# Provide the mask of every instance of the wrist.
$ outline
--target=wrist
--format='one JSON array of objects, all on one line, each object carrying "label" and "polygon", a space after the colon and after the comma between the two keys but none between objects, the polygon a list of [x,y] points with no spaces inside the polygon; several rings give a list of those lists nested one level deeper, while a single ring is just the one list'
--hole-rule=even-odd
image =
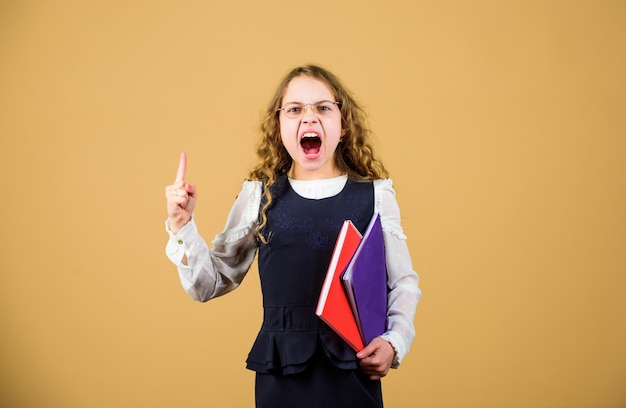
[{"label": "wrist", "polygon": [[168,218],[167,221],[167,225],[170,231],[175,235],[179,233],[181,229],[185,227],[192,220],[192,216],[187,217],[181,216],[183,217],[179,217],[176,219],[172,219]]},{"label": "wrist", "polygon": [[396,349],[392,343],[388,340],[386,340],[387,342],[390,346],[393,351],[394,357],[394,359],[397,355],[397,353]]}]

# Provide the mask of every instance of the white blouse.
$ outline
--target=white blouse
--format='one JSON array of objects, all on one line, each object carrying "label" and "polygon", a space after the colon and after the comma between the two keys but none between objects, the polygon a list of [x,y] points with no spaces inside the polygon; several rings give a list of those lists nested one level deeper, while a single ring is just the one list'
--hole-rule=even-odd
[{"label": "white blouse", "polygon": [[[262,192],[262,184],[258,181],[245,181],[228,217],[224,230],[216,236],[212,243],[213,248],[209,249],[205,241],[199,234],[193,219],[176,234],[171,233],[166,223],[166,230],[170,237],[166,247],[166,255],[177,267],[182,286],[193,299],[203,302],[230,292],[239,286],[254,260],[258,247],[255,232]],[[375,210],[380,213],[387,257],[388,285],[390,289],[388,296],[388,330],[381,337],[390,342],[396,351],[393,367],[397,368],[408,351],[415,336],[413,320],[421,292],[418,286],[418,276],[413,267],[401,224],[400,213],[391,179],[374,180]],[[347,175],[335,178],[309,181],[289,179],[290,185],[297,194],[309,199],[320,199],[333,196],[341,192],[347,181]],[[187,266],[181,262],[185,254],[187,258]]]}]

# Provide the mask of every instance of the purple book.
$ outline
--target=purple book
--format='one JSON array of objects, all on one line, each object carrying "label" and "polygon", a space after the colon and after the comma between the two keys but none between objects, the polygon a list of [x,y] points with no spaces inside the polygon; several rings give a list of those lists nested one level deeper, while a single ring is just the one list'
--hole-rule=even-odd
[{"label": "purple book", "polygon": [[372,340],[386,331],[387,303],[387,279],[386,260],[382,227],[379,214],[375,212],[364,234],[360,244],[342,276],[345,289],[355,315],[359,329],[365,345],[369,344]]}]

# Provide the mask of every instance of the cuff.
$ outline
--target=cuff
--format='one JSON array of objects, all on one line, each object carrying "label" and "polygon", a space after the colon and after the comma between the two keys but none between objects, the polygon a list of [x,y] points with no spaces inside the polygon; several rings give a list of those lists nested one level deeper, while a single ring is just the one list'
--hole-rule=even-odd
[{"label": "cuff", "polygon": [[181,261],[185,254],[185,249],[190,247],[191,243],[199,236],[194,220],[193,215],[191,219],[176,235],[170,229],[167,220],[165,222],[165,229],[169,236],[169,239],[166,246],[166,256],[176,265],[180,265]]}]

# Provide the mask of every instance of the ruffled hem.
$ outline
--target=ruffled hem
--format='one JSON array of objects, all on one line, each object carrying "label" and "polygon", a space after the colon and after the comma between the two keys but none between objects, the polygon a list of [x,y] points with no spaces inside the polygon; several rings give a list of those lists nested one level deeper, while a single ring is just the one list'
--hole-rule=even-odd
[{"label": "ruffled hem", "polygon": [[356,354],[340,337],[330,330],[315,330],[313,331],[261,331],[258,336],[248,356],[247,362],[247,368],[256,372],[283,375],[295,374],[304,371],[308,366],[315,353],[316,349],[320,347],[331,362],[340,369],[358,369]]}]

